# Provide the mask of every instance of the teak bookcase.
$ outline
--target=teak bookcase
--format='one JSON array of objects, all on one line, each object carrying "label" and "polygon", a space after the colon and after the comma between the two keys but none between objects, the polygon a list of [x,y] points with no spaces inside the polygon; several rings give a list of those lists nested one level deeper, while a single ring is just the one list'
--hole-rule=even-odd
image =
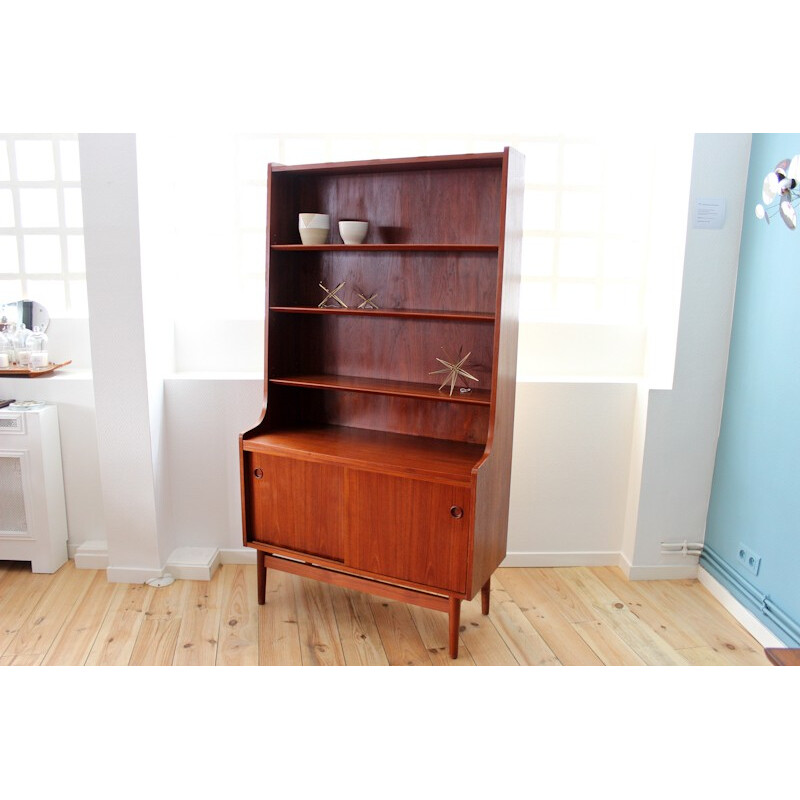
[{"label": "teak bookcase", "polygon": [[[448,612],[450,656],[458,657],[460,602],[482,592],[482,612],[488,615],[490,576],[505,557],[516,371],[523,176],[523,156],[509,147],[498,153],[269,167],[268,180],[264,409],[259,423],[240,437],[244,543],[257,551],[258,603],[265,603],[266,570],[271,568]],[[299,245],[298,216],[302,211],[330,214],[329,244]],[[470,353],[464,368],[477,379],[468,393],[439,387],[445,375],[431,373]],[[369,220],[369,229],[363,245],[337,244],[339,219]],[[327,292],[345,281],[337,296],[345,303],[318,307]],[[378,308],[357,308],[363,298],[373,297]]]}]

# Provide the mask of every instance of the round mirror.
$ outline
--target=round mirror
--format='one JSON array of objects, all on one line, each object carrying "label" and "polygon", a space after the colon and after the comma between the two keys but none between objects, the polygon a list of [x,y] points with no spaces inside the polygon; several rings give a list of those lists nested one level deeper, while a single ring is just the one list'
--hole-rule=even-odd
[{"label": "round mirror", "polygon": [[0,324],[24,323],[30,331],[37,325],[42,332],[46,332],[50,321],[49,315],[46,308],[37,302],[28,300],[22,300],[0,305]]}]

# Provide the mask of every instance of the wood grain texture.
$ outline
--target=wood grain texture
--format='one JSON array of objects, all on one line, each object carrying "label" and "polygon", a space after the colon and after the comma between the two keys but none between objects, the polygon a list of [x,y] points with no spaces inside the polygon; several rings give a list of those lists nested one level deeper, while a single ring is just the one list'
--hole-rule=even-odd
[{"label": "wood grain texture", "polygon": [[74,607],[87,592],[93,576],[85,571],[75,570],[73,562],[69,561],[58,570],[55,578],[46,589],[37,605],[37,616],[29,616],[20,626],[13,640],[5,650],[4,656],[25,656],[38,655],[43,657],[50,649],[61,630],[69,618]]},{"label": "wood grain texture", "polygon": [[297,606],[298,626],[302,658],[304,665],[321,666],[342,666],[346,663],[333,607],[330,589],[327,584],[301,577],[295,593]]},{"label": "wood grain texture", "polygon": [[302,663],[302,657],[295,587],[296,580],[292,575],[274,570],[268,570],[266,585],[266,604],[258,608],[258,664],[265,666],[288,666]]},{"label": "wood grain texture", "polygon": [[[353,568],[392,578],[428,586],[435,590],[464,593],[466,586],[466,572],[465,568],[470,527],[470,491],[461,487],[358,470],[347,470],[347,515],[345,521],[347,533],[347,549],[345,563]],[[462,509],[463,516],[456,518],[452,509]]]},{"label": "wood grain texture", "polygon": [[85,594],[78,602],[60,630],[42,663],[46,665],[63,666],[76,666],[84,664],[93,646],[95,639],[108,611],[115,585],[108,582],[103,572],[97,571],[87,589]]},{"label": "wood grain texture", "polygon": [[[256,645],[258,665],[353,664],[408,664],[465,666],[507,663],[527,666],[647,664],[674,665],[676,651],[685,665],[709,666],[770,665],[762,648],[698,581],[628,581],[618,573],[609,581],[608,568],[499,568],[492,581],[490,615],[482,616],[479,599],[464,603],[457,661],[448,656],[448,620],[446,611],[423,608],[333,585],[317,592],[318,582],[275,570],[268,570],[265,607],[255,607],[255,566],[227,565],[220,567],[209,582],[180,581],[163,588],[107,583],[104,571],[64,569],[52,575],[30,573],[29,566],[0,562],[0,598],[17,600],[0,603],[0,631],[5,631],[6,652],[0,658],[0,666],[54,664],[148,664],[168,666],[186,659],[178,632],[197,631],[206,638],[205,646],[193,649],[192,663],[205,665],[252,664],[252,646]],[[20,632],[36,629],[36,621],[49,616],[54,594],[78,598],[56,632],[29,649],[29,633],[13,646]],[[625,599],[634,588],[642,608],[659,609],[674,635],[698,644],[674,651],[662,637],[661,618],[635,612]],[[578,582],[585,587],[592,599],[576,604],[578,594],[565,591]],[[623,626],[609,620],[608,603],[616,614],[627,618]]]},{"label": "wood grain texture", "polygon": [[764,653],[772,664],[778,666],[800,666],[800,649],[796,648],[767,648]]},{"label": "wood grain texture", "polygon": [[331,586],[330,591],[339,635],[346,664],[350,666],[388,666],[388,661],[373,614],[369,596],[360,592],[349,591],[337,586]]},{"label": "wood grain texture", "polygon": [[221,611],[216,664],[222,666],[258,666],[258,608],[255,588],[256,576],[253,569],[240,565],[232,565],[233,569],[227,570],[222,574],[220,607]]},{"label": "wood grain texture", "polygon": [[115,584],[108,611],[99,630],[85,664],[96,666],[123,666],[128,665],[145,618],[144,613],[153,597],[156,590],[145,585],[131,584]]},{"label": "wood grain texture", "polygon": [[570,587],[591,609],[596,618],[611,629],[619,638],[647,664],[674,665],[687,664],[686,660],[657,633],[650,628],[638,624],[638,619],[630,610],[625,603],[596,576],[586,568],[577,568],[566,571],[556,570]]},{"label": "wood grain texture", "polygon": [[[384,473],[413,477],[438,479],[470,486],[472,469],[482,453],[482,447],[473,444],[336,426],[319,426],[300,430],[278,430],[247,439],[244,444],[246,453],[260,453],[352,467],[365,470],[376,469]],[[256,468],[258,464],[248,463],[249,470]]]},{"label": "wood grain texture", "polygon": [[521,268],[521,241],[524,186],[524,158],[512,149],[507,149],[503,164],[502,187],[500,194],[500,254],[498,260],[495,316],[498,321],[493,330],[492,413],[490,417],[485,457],[476,469],[477,487],[474,540],[471,568],[472,578],[470,593],[473,597],[506,556],[516,386]]},{"label": "wood grain texture", "polygon": [[220,580],[215,581],[188,581],[186,606],[181,621],[173,664],[177,666],[197,666],[215,663],[219,639],[220,601]]},{"label": "wood grain texture", "polygon": [[432,666],[432,660],[413,621],[409,608],[405,604],[390,600],[370,598],[370,602],[374,619],[380,635],[389,665],[394,666]]},{"label": "wood grain texture", "polygon": [[253,541],[264,543],[338,560],[342,560],[344,552],[343,529],[343,513],[344,471],[341,467],[262,453],[247,453],[246,463],[248,496],[247,511]]}]

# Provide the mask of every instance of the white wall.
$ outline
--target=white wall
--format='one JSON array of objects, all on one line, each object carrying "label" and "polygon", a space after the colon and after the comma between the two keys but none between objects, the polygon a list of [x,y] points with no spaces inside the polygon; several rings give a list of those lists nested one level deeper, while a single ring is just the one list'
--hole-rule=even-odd
[{"label": "white wall", "polygon": [[640,415],[635,437],[644,443],[640,463],[634,463],[640,477],[639,491],[630,491],[623,564],[631,577],[662,577],[694,574],[697,560],[661,553],[661,542],[703,542],[723,401],[749,157],[750,134],[704,134],[696,135],[690,204],[701,198],[725,198],[727,219],[721,229],[698,229],[690,226],[687,233],[674,377],[671,390],[651,389],[646,400],[646,415]]},{"label": "white wall", "polygon": [[[700,135],[696,140],[692,196],[725,196],[728,202],[728,220],[722,231],[688,231],[674,388],[656,390],[618,374],[605,381],[584,375],[564,376],[568,358],[545,365],[522,348],[512,477],[508,564],[620,564],[634,577],[677,575],[696,568],[693,560],[660,553],[660,542],[685,538],[702,541],[721,402],[749,139],[748,135]],[[176,373],[159,357],[162,382],[155,419],[152,414],[138,428],[116,429],[118,454],[142,450],[142,432],[147,426],[151,477],[140,481],[138,502],[146,502],[155,526],[158,564],[152,564],[153,543],[149,531],[144,541],[119,518],[103,520],[101,478],[114,480],[98,450],[92,396],[112,398],[117,388],[101,389],[108,374],[80,380],[67,369],[63,375],[40,380],[37,396],[60,403],[71,551],[114,537],[126,537],[125,563],[115,563],[114,547],[108,548],[109,566],[151,570],[195,562],[211,569],[216,559],[249,560],[253,553],[241,547],[237,444],[238,434],[258,420],[261,404],[261,379],[259,373],[215,373],[199,349],[175,362]],[[179,321],[174,331],[147,345],[148,353],[166,342],[220,335],[259,339],[232,369],[246,369],[261,353],[261,324],[244,321],[226,324],[196,325]],[[152,380],[146,369],[139,374],[144,407],[153,403]],[[563,373],[556,379],[531,378],[534,370]],[[144,286],[154,286],[151,266],[142,265]],[[143,230],[143,261],[149,257],[147,230]],[[142,225],[163,224],[145,212]],[[98,426],[104,437],[110,423],[108,418]],[[639,353],[631,353],[631,365],[641,362]],[[95,372],[111,369],[95,362]],[[108,288],[108,301],[114,304],[113,289]],[[536,346],[545,354],[544,338]]]},{"label": "white wall", "polygon": [[507,566],[597,564],[617,564],[621,548],[631,442],[633,409],[636,387],[629,383],[518,383],[516,405]]}]

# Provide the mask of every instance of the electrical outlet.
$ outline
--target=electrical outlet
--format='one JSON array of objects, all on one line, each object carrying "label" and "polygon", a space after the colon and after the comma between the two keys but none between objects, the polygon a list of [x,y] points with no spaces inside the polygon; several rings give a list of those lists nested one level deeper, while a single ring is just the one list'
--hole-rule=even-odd
[{"label": "electrical outlet", "polygon": [[761,562],[761,557],[740,542],[738,550],[738,558],[741,564],[748,570],[755,575],[758,575]]}]

